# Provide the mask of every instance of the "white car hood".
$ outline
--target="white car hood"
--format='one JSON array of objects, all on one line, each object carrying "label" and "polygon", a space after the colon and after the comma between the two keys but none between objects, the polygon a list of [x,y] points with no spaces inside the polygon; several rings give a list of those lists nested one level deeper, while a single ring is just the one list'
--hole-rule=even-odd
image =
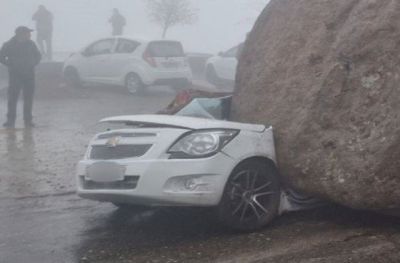
[{"label": "white car hood", "polygon": [[179,116],[163,115],[130,115],[128,116],[119,116],[102,119],[100,122],[105,123],[103,122],[114,123],[132,125],[157,126],[164,127],[181,128],[193,130],[204,129],[232,129],[245,130],[257,132],[262,132],[267,128],[263,125],[245,124],[241,123],[226,121],[214,120],[198,118],[190,117]]}]

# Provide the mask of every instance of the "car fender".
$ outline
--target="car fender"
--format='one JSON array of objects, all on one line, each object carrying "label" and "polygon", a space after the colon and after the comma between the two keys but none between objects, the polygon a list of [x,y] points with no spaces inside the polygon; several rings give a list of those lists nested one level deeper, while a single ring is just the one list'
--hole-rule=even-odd
[{"label": "car fender", "polygon": [[63,71],[68,67],[74,67],[78,69],[79,61],[83,59],[84,58],[82,54],[82,52],[86,49],[84,48],[70,54],[68,58],[65,59],[63,67]]},{"label": "car fender", "polygon": [[272,160],[271,156],[266,155],[260,152],[261,153],[248,153],[244,155],[240,156],[242,157],[238,159],[234,159],[237,161],[231,165],[231,166],[227,168],[228,171],[224,178],[221,178],[221,184],[222,188],[220,192],[221,193],[218,197],[218,202],[219,204],[221,200],[223,195],[223,190],[224,190],[229,179],[235,168],[242,163],[247,160],[257,158],[269,160],[274,163],[277,168],[277,165],[275,161],[273,160]]},{"label": "car fender", "polygon": [[64,62],[63,67],[63,72],[67,69],[65,68],[72,67],[77,68],[77,61],[79,60],[75,59],[77,58],[71,57],[69,58]]},{"label": "car fender", "polygon": [[234,169],[241,163],[246,160],[256,158],[260,158],[267,159],[274,163],[278,170],[278,166],[276,160],[275,146],[274,142],[273,131],[272,126],[261,133],[243,131],[237,136],[242,136],[234,139],[223,148],[222,153],[230,157],[235,161],[231,167],[228,168],[229,172],[224,179],[223,185],[226,185],[226,183]]},{"label": "car fender", "polygon": [[77,53],[73,55],[64,62],[63,71],[62,70],[63,74],[67,68],[70,67],[75,68],[78,73],[81,81],[83,82],[90,81],[84,73],[83,74],[84,70],[82,68],[82,60],[85,58],[79,53],[79,54]]}]

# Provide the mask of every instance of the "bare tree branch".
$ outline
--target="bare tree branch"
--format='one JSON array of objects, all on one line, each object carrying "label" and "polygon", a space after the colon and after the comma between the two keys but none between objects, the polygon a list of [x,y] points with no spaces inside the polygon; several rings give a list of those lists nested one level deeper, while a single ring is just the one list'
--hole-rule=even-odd
[{"label": "bare tree branch", "polygon": [[188,25],[193,23],[197,20],[197,16],[198,10],[194,9],[190,4],[189,0],[147,0],[147,4],[148,14],[151,21],[159,25],[163,31],[162,36],[164,39],[166,35],[169,28],[178,25]]}]

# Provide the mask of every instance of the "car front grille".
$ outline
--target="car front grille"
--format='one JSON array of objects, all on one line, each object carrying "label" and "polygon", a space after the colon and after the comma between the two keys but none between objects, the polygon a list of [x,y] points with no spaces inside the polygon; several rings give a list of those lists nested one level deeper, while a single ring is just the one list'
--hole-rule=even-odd
[{"label": "car front grille", "polygon": [[157,135],[154,133],[138,133],[120,132],[115,132],[111,133],[103,134],[97,136],[97,139],[110,139],[114,137],[129,138],[137,138],[150,137],[154,137]]},{"label": "car front grille", "polygon": [[110,147],[105,145],[95,145],[91,147],[90,159],[95,160],[108,160],[123,159],[139,157],[143,156],[151,147],[152,145],[145,144],[147,145],[118,145],[114,147]]},{"label": "car front grille", "polygon": [[88,190],[132,190],[136,188],[139,180],[139,176],[125,176],[123,181],[109,182],[98,182],[90,180],[87,180],[85,176],[81,176],[80,178],[83,189]]}]

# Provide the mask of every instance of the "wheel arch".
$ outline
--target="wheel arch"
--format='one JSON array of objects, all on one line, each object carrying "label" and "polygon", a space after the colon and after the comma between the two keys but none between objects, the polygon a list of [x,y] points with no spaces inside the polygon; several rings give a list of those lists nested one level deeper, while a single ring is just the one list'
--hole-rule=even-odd
[{"label": "wheel arch", "polygon": [[146,69],[144,66],[140,65],[136,65],[133,63],[132,63],[126,67],[122,72],[121,81],[122,84],[125,84],[126,79],[129,74],[136,74],[141,79],[143,83],[147,85],[148,81],[149,83],[150,75],[149,77],[147,73],[146,75]]},{"label": "wheel arch", "polygon": [[73,65],[68,65],[64,67],[62,73],[62,78],[63,82],[72,87],[79,88],[81,88],[84,82],[80,73],[77,67]]},{"label": "wheel arch", "polygon": [[[243,163],[251,161],[259,161],[267,163],[275,170],[277,176],[278,182],[282,183],[281,177],[276,162],[271,158],[267,156],[257,155],[253,155],[255,156],[249,156],[244,158],[239,161],[234,165],[232,167],[226,177],[223,183],[223,192],[229,179],[236,168],[243,164]],[[222,198],[222,192],[221,195],[218,200],[218,203],[220,203]]]},{"label": "wheel arch", "polygon": [[235,169],[239,166],[246,162],[253,161],[257,161],[264,162],[271,166],[275,171],[277,174],[279,180],[280,178],[279,170],[275,161],[271,158],[267,156],[255,155],[256,156],[252,156],[244,158],[237,163],[233,168],[229,175],[230,176]]},{"label": "wheel arch", "polygon": [[140,75],[141,74],[139,74],[135,71],[128,71],[126,74],[125,73],[123,78],[125,82],[127,78],[129,75],[135,75],[139,77],[141,79],[142,79]]},{"label": "wheel arch", "polygon": [[240,161],[236,166],[237,166],[244,162],[255,160],[255,161],[259,161],[266,162],[272,166],[276,169],[277,169],[277,165],[276,165],[275,161],[274,161],[270,158],[266,156],[263,156],[259,155],[261,156],[256,156],[248,157]]},{"label": "wheel arch", "polygon": [[207,64],[206,64],[205,68],[206,74],[210,74],[211,72],[210,73],[211,69],[215,75],[218,76],[217,73],[215,65],[213,63],[209,63]]},{"label": "wheel arch", "polygon": [[78,70],[76,66],[72,65],[66,65],[63,69],[63,75],[65,75],[67,71],[76,71],[74,72],[78,73]]}]

